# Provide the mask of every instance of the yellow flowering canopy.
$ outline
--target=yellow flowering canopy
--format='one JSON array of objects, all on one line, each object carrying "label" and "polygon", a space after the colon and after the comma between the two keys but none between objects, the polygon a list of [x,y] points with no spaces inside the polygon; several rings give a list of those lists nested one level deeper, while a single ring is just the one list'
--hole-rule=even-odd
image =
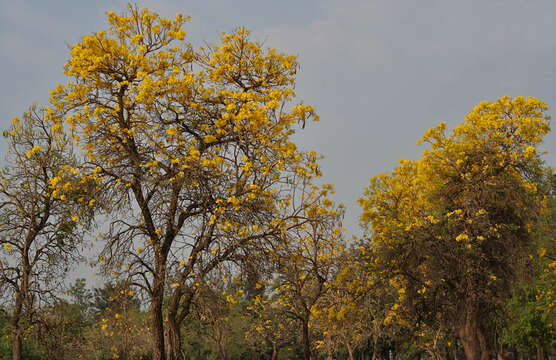
[{"label": "yellow flowering canopy", "polygon": [[510,285],[527,257],[527,251],[532,241],[530,230],[542,211],[546,184],[546,172],[536,148],[549,130],[550,117],[545,114],[547,105],[538,99],[521,97],[511,98],[506,96],[491,103],[483,101],[466,116],[465,122],[456,127],[450,136],[445,134],[445,122],[427,131],[420,142],[430,143],[430,148],[424,151],[421,159],[414,161],[403,161],[389,174],[382,174],[373,178],[360,203],[363,208],[361,223],[369,229],[373,256],[371,265],[381,278],[389,279],[399,294],[399,312],[426,314],[430,326],[454,327],[465,323],[459,317],[469,311],[471,320],[484,319],[492,313],[497,300],[506,296]]},{"label": "yellow flowering canopy", "polygon": [[[50,119],[54,124],[67,123],[74,139],[86,156],[87,167],[82,176],[94,179],[100,188],[115,195],[115,205],[130,204],[128,196],[132,196],[142,212],[137,224],[152,242],[133,252],[147,254],[149,245],[158,246],[157,240],[181,228],[187,218],[210,208],[206,225],[213,225],[226,211],[255,206],[270,206],[278,193],[275,185],[284,171],[311,176],[318,174],[315,153],[301,153],[290,139],[295,124],[316,116],[312,108],[305,104],[288,105],[295,95],[293,87],[298,64],[295,57],[262,48],[262,44],[249,40],[249,31],[242,28],[231,34],[223,34],[220,45],[197,48],[185,41],[184,25],[190,18],[178,14],[174,20],[167,20],[147,10],[130,7],[127,15],[108,14],[109,29],[86,37],[71,48],[71,57],[64,72],[74,80],[51,91]],[[239,224],[229,221],[222,224],[223,228],[237,230]],[[53,178],[53,185],[59,187],[59,183]]]},{"label": "yellow flowering canopy", "polygon": [[[80,176],[97,183],[97,191],[110,195],[111,216],[116,218],[103,238],[107,245],[99,260],[113,270],[115,275],[127,274],[159,302],[164,288],[174,295],[172,302],[175,307],[195,283],[242,246],[283,224],[271,214],[285,201],[289,179],[296,176],[310,178],[319,175],[316,153],[299,151],[291,139],[296,124],[318,119],[312,107],[301,103],[293,104],[295,76],[298,64],[295,57],[264,48],[261,43],[251,40],[249,31],[242,27],[230,34],[222,34],[220,44],[196,48],[186,41],[184,27],[189,17],[178,14],[172,21],[149,11],[130,6],[126,14],[107,13],[109,29],[85,37],[71,48],[71,55],[64,72],[73,80],[52,90],[48,118],[59,131],[66,125],[87,161]],[[156,346],[162,351],[160,329],[153,325]],[[53,186],[62,194],[61,183],[53,179]]]}]

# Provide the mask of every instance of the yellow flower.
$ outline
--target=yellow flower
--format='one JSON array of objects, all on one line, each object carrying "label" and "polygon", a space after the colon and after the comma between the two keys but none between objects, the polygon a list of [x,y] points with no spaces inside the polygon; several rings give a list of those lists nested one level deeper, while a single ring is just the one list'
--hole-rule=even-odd
[{"label": "yellow flower", "polygon": [[27,151],[27,158],[31,158],[31,157],[34,153],[42,151],[42,147],[38,145],[35,145],[31,150]]},{"label": "yellow flower", "polygon": [[178,283],[174,283],[173,282],[172,287],[176,288],[180,286],[180,284]]},{"label": "yellow flower", "polygon": [[214,135],[207,135],[206,137],[205,135],[204,142],[208,144],[211,143],[216,142],[217,139],[216,138]]},{"label": "yellow flower", "polygon": [[177,136],[179,134],[179,130],[176,128],[171,128],[166,130],[166,133],[171,136]]},{"label": "yellow flower", "polygon": [[463,240],[468,240],[469,238],[467,234],[459,234],[456,238],[455,240],[458,242],[462,241]]},{"label": "yellow flower", "polygon": [[10,244],[6,242],[6,243],[3,244],[3,246],[7,251],[11,251],[13,248],[14,247]]},{"label": "yellow flower", "polygon": [[535,147],[531,146],[527,146],[523,152],[524,156],[528,158],[533,157],[535,155],[536,151]]},{"label": "yellow flower", "polygon": [[57,187],[55,186],[62,180],[61,177],[54,177],[49,179],[50,185],[51,188]]}]

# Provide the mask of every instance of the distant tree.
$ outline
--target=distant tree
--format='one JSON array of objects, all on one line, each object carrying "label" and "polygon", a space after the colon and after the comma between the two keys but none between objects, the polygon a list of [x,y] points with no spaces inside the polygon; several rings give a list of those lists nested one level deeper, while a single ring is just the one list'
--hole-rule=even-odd
[{"label": "distant tree", "polygon": [[130,288],[129,284],[124,281],[118,282],[106,282],[100,287],[96,287],[90,292],[91,298],[90,302],[91,310],[95,318],[100,317],[107,310],[118,312],[123,306],[123,302],[125,302],[127,307],[139,309],[141,305],[141,301],[137,296],[129,297],[119,296],[135,292]]},{"label": "distant tree", "polygon": [[341,257],[345,248],[345,242],[342,236],[342,222],[344,211],[343,205],[335,205],[328,197],[333,191],[332,185],[314,186],[304,178],[300,178],[294,193],[298,195],[291,200],[291,206],[298,207],[295,211],[302,214],[303,222],[297,226],[290,226],[288,231],[281,232],[274,240],[268,255],[274,265],[275,276],[274,289],[278,295],[275,300],[298,324],[301,331],[301,344],[305,360],[309,360],[312,355],[311,323],[313,316],[311,311],[317,304],[319,300],[328,290],[329,284],[338,268],[336,260]]},{"label": "distant tree", "polygon": [[40,347],[45,358],[61,360],[73,360],[82,354],[82,345],[84,341],[84,333],[89,325],[81,307],[77,304],[73,304],[63,300],[57,300],[53,303],[42,307],[39,311],[40,319],[34,332],[35,341]]},{"label": "distant tree", "polygon": [[84,322],[87,322],[90,316],[91,306],[92,292],[86,288],[86,280],[82,278],[77,278],[67,291],[67,295],[69,295],[71,299],[71,303],[78,307],[79,311],[82,315]]},{"label": "distant tree", "polygon": [[381,302],[384,298],[374,286],[374,282],[368,279],[364,266],[358,261],[358,250],[352,249],[336,259],[338,271],[329,282],[326,294],[312,307],[311,311],[315,318],[315,326],[322,334],[317,347],[321,353],[331,357],[333,353],[341,353],[339,347],[344,347],[348,354],[349,359],[353,360],[357,349],[365,344],[371,336],[374,340],[374,349],[376,349],[383,325],[385,309],[387,305],[381,306]]},{"label": "distant tree", "polygon": [[193,304],[193,314],[199,323],[200,327],[199,334],[203,334],[207,342],[221,360],[226,360],[230,358],[239,358],[238,354],[233,353],[239,349],[249,350],[247,346],[243,335],[246,329],[245,321],[241,319],[243,316],[243,298],[245,294],[243,287],[234,286],[234,282],[228,278],[228,281],[223,281],[220,275],[212,278],[207,278],[204,284],[199,284],[197,297]]},{"label": "distant tree", "polygon": [[[8,142],[8,153],[5,166],[0,173],[0,255],[0,293],[10,323],[14,360],[21,359],[22,339],[26,330],[37,322],[37,306],[58,293],[58,290],[71,262],[79,257],[78,247],[81,243],[83,226],[89,223],[91,213],[87,196],[87,183],[76,180],[78,172],[76,162],[72,155],[71,144],[64,134],[62,127],[45,120],[45,111],[33,106],[24,115],[22,120],[15,118],[11,127],[3,133]],[[65,192],[61,196],[54,188],[59,183]]]},{"label": "distant tree", "polygon": [[248,328],[245,333],[246,341],[252,349],[258,353],[267,353],[270,348],[270,360],[277,360],[281,349],[286,346],[295,344],[296,336],[296,330],[298,327],[298,321],[287,314],[288,308],[276,300],[276,295],[273,297],[268,297],[262,294],[256,296],[248,306],[249,316],[249,321]]},{"label": "distant tree", "polygon": [[547,200],[547,207],[540,222],[533,230],[535,242],[531,248],[530,272],[533,276],[525,277],[520,284],[514,291],[512,296],[501,313],[502,333],[502,340],[504,344],[514,348],[520,353],[527,355],[536,352],[538,360],[544,359],[545,349],[556,345],[556,299],[555,295],[556,272],[556,180],[552,175],[552,188]]},{"label": "distant tree", "polygon": [[401,317],[406,315],[435,329],[440,329],[457,334],[468,360],[489,359],[494,353],[493,337],[489,337],[494,314],[509,297],[516,280],[528,257],[528,251],[533,241],[531,231],[537,222],[543,206],[546,175],[536,148],[549,130],[549,117],[545,114],[546,104],[534,98],[504,97],[492,103],[482,102],[465,118],[465,122],[455,128],[450,136],[445,135],[445,123],[427,131],[422,140],[431,144],[431,148],[423,152],[422,159],[415,161],[400,161],[400,165],[390,173],[374,177],[361,202],[363,209],[362,221],[368,224],[374,257],[373,266],[377,275],[389,280],[399,293],[396,308]]}]

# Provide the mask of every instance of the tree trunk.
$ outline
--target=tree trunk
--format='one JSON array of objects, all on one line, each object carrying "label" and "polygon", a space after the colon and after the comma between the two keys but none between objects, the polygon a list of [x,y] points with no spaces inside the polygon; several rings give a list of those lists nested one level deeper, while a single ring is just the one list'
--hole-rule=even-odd
[{"label": "tree trunk", "polygon": [[504,360],[504,350],[503,345],[499,339],[499,335],[497,334],[495,338],[495,346],[494,344],[496,351],[495,350],[496,359],[499,360]]},{"label": "tree trunk", "polygon": [[273,347],[273,350],[271,358],[271,360],[276,360],[277,356],[277,346],[275,342],[272,343]]},{"label": "tree trunk", "polygon": [[15,332],[12,328],[12,348],[13,346],[12,353],[12,359],[15,360],[21,360],[22,358],[22,336],[20,331],[16,329]]},{"label": "tree trunk", "polygon": [[153,292],[151,302],[151,332],[153,339],[153,360],[166,360],[164,337],[164,327],[162,310],[164,289],[164,274],[159,271],[160,267],[156,265],[155,279],[153,283]]},{"label": "tree trunk", "polygon": [[480,327],[478,325],[477,330],[477,337],[479,342],[481,354],[481,360],[491,360],[490,351],[487,340],[486,339]]},{"label": "tree trunk", "polygon": [[332,351],[332,346],[331,344],[332,342],[330,334],[329,333],[326,337],[327,355],[328,355],[327,360],[333,360]]},{"label": "tree trunk", "polygon": [[309,329],[308,325],[309,317],[306,313],[302,323],[302,340],[303,346],[304,360],[310,360],[311,358],[310,340],[309,337]]},{"label": "tree trunk", "polygon": [[219,340],[218,344],[218,348],[220,359],[221,360],[227,360],[227,355],[225,345],[224,347]]},{"label": "tree trunk", "polygon": [[12,360],[22,360],[22,332],[20,328],[20,321],[23,305],[23,301],[21,293],[17,292],[13,311],[12,315],[10,319],[10,323],[12,339],[12,347],[13,345],[12,354]]},{"label": "tree trunk", "polygon": [[537,360],[544,360],[544,350],[542,345],[540,344],[538,344],[537,347]]},{"label": "tree trunk", "polygon": [[176,322],[175,317],[169,315],[168,320],[168,340],[167,344],[168,348],[168,360],[183,360],[181,353],[182,346],[181,337],[180,326]]},{"label": "tree trunk", "polygon": [[457,329],[458,336],[464,350],[465,355],[467,360],[481,360],[480,346],[477,334],[478,327],[477,320],[476,312],[472,306],[468,306],[464,313],[465,318],[462,325]]},{"label": "tree trunk", "polygon": [[183,292],[181,287],[175,290],[171,297],[168,308],[168,337],[167,341],[168,351],[168,360],[185,360],[185,355],[182,350],[181,325],[185,318],[189,314],[192,301],[196,290],[192,287],[188,287],[188,289]]},{"label": "tree trunk", "polygon": [[345,343],[345,344],[348,351],[349,359],[350,360],[355,360],[353,356],[353,350],[351,346],[347,340]]},{"label": "tree trunk", "polygon": [[373,345],[372,360],[376,360],[377,356],[378,342],[378,338],[376,335],[373,339]]}]

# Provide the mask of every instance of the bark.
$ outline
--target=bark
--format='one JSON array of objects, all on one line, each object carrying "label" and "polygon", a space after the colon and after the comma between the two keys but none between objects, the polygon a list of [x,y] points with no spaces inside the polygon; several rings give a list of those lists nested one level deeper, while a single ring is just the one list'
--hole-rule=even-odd
[{"label": "bark", "polygon": [[377,356],[378,341],[378,337],[376,335],[373,339],[373,345],[372,360],[376,360]]},{"label": "bark", "polygon": [[227,360],[227,355],[225,346],[223,345],[221,341],[219,341],[218,344],[218,348],[220,359],[221,360]]},{"label": "bark", "polygon": [[186,316],[189,315],[191,305],[195,292],[194,288],[190,287],[183,294],[179,289],[175,291],[170,300],[168,312],[168,338],[167,342],[168,350],[168,356],[167,360],[184,360],[185,356],[182,349],[182,342],[180,328]]},{"label": "bark", "polygon": [[12,337],[12,360],[22,360],[22,340],[23,336],[20,322],[23,311],[24,294],[28,294],[28,281],[30,268],[27,255],[27,241],[23,258],[23,274],[20,287],[20,291],[17,291],[15,295],[15,302],[13,312],[10,320],[10,324]]},{"label": "bark", "polygon": [[472,306],[468,306],[464,313],[464,319],[463,323],[457,330],[458,336],[462,346],[467,360],[481,360],[480,351],[480,346],[477,334],[478,327],[477,320],[477,316],[476,312]]},{"label": "bark", "polygon": [[276,360],[277,356],[277,346],[275,342],[272,343],[273,347],[273,350],[271,360]]},{"label": "bark", "polygon": [[164,270],[159,269],[161,268],[158,260],[155,268],[158,268],[155,274],[155,278],[153,284],[153,291],[151,303],[151,331],[153,339],[153,360],[166,360],[164,337],[164,329],[162,307],[163,303],[164,285]]},{"label": "bark", "polygon": [[544,350],[542,345],[540,344],[538,344],[537,347],[537,360],[544,360]]},{"label": "bark", "polygon": [[22,358],[22,337],[21,332],[17,329],[14,331],[12,328],[12,348],[13,346],[12,355],[12,359],[15,360],[21,360]]},{"label": "bark", "polygon": [[169,316],[168,321],[168,340],[167,344],[168,348],[168,356],[167,360],[183,360],[183,357],[181,353],[182,349],[181,335],[179,326],[173,318]]},{"label": "bark", "polygon": [[21,297],[18,292],[16,295],[16,300],[12,316],[10,320],[11,331],[12,339],[12,344],[13,348],[12,353],[12,360],[22,360],[22,336],[21,332],[19,328],[19,320],[21,315],[22,305],[22,301]]},{"label": "bark", "polygon": [[[498,360],[504,360],[504,350],[503,345],[499,340],[499,335],[497,334],[494,339],[495,343],[494,348],[495,346],[495,358]],[[498,345],[498,346],[496,345],[497,343]]]},{"label": "bark", "polygon": [[309,335],[309,329],[308,324],[309,318],[308,314],[306,314],[302,322],[302,341],[304,357],[304,360],[310,360],[311,358],[310,340]]},{"label": "bark", "polygon": [[349,342],[346,341],[345,345],[346,345],[348,351],[349,359],[350,360],[355,360],[353,356],[353,350],[349,343]]},{"label": "bark", "polygon": [[481,354],[481,360],[490,360],[491,358],[488,343],[480,327],[477,327],[477,336],[479,343]]},{"label": "bark", "polygon": [[328,334],[326,338],[327,354],[328,355],[327,360],[331,360],[333,359],[332,352],[332,347],[331,342],[332,344],[331,336]]}]

